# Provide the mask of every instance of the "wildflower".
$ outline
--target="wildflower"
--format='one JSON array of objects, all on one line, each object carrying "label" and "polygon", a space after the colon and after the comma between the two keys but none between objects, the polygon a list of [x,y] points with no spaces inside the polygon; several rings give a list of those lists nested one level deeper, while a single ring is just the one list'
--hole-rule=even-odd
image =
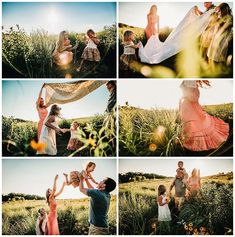
[{"label": "wildflower", "polygon": [[195,229],[193,230],[194,234],[195,235],[199,235],[199,233],[197,229]]},{"label": "wildflower", "polygon": [[184,229],[187,230],[189,229],[187,225],[184,225]]},{"label": "wildflower", "polygon": [[193,226],[193,223],[189,223],[188,226],[191,227]]},{"label": "wildflower", "polygon": [[203,233],[206,232],[206,228],[204,227],[200,227],[200,231]]},{"label": "wildflower", "polygon": [[42,152],[44,151],[47,145],[44,143],[38,143],[34,140],[33,139],[30,143],[30,145],[33,149],[37,151]]},{"label": "wildflower", "polygon": [[151,227],[153,228],[151,229],[156,229],[157,228],[157,224],[156,223],[152,223]]},{"label": "wildflower", "polygon": [[153,143],[149,145],[149,150],[153,152],[157,149],[157,145]]},{"label": "wildflower", "polygon": [[190,226],[189,229],[190,233],[191,232],[193,231],[193,227]]},{"label": "wildflower", "polygon": [[96,145],[95,140],[90,137],[88,140],[88,144],[92,146],[92,148],[96,147]]}]

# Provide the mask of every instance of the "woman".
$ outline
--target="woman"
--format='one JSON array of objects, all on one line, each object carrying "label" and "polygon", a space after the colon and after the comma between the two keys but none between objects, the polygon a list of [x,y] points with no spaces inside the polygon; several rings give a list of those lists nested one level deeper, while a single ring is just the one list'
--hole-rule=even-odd
[{"label": "woman", "polygon": [[222,3],[216,8],[217,18],[214,29],[213,36],[207,55],[209,59],[209,63],[213,66],[215,63],[226,64],[227,61],[229,44],[232,42],[233,34],[232,27],[233,29],[233,19],[230,7],[227,3]]},{"label": "woman", "polygon": [[183,96],[180,101],[179,109],[179,113],[182,124],[182,140],[183,146],[189,150],[194,151],[205,151],[218,148],[222,143],[226,141],[229,135],[229,125],[222,120],[206,113],[201,106],[198,101],[200,96],[199,87],[203,88],[203,85],[211,86],[210,85],[209,81],[184,80],[181,84],[181,88],[183,93]]},{"label": "woman", "polygon": [[45,120],[43,125],[42,130],[40,137],[39,142],[45,144],[46,146],[44,150],[45,151],[38,151],[37,154],[54,156],[57,154],[56,139],[56,133],[60,134],[66,132],[66,130],[64,129],[60,129],[56,122],[56,118],[58,118],[59,117],[61,108],[56,104],[52,105],[49,115]]},{"label": "woman", "polygon": [[[159,16],[157,14],[157,7],[156,5],[152,5],[150,9],[150,11],[148,15],[147,14],[147,19],[148,23],[146,28],[145,31],[147,39],[149,39],[152,35],[156,35],[157,33],[159,36]],[[157,23],[157,27],[156,29],[156,25]]]},{"label": "woman", "polygon": [[56,191],[56,184],[58,179],[58,175],[56,175],[54,179],[54,182],[53,189],[48,189],[46,192],[46,199],[49,206],[49,212],[47,224],[48,231],[48,235],[60,235],[57,218],[57,204],[55,198],[59,196],[63,191],[64,188],[66,184],[64,181],[60,191],[57,194]]},{"label": "woman", "polygon": [[76,44],[73,48],[71,44],[70,45],[70,41],[68,38],[68,33],[65,31],[61,31],[63,32],[60,32],[58,41],[56,43],[56,47],[52,55],[55,63],[59,66],[65,66],[72,62],[73,58],[73,54],[74,53],[70,52],[78,46],[76,42]]},{"label": "woman", "polygon": [[44,101],[42,97],[41,98],[42,92],[44,85],[43,85],[40,91],[36,104],[36,108],[38,112],[39,118],[38,126],[37,131],[37,135],[38,141],[39,141],[42,128],[44,121],[47,116],[48,112],[47,110],[48,106],[44,105]]},{"label": "woman", "polygon": [[189,195],[190,197],[194,197],[197,196],[201,188],[201,187],[200,170],[195,168],[192,171],[191,177],[189,178],[187,183],[187,187],[189,191]]}]

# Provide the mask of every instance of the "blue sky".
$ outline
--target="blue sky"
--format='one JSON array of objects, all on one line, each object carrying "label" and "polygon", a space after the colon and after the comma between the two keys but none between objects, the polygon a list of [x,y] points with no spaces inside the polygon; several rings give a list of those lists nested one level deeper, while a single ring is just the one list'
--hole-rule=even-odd
[{"label": "blue sky", "polygon": [[[68,80],[64,81],[65,80],[33,80],[35,81],[30,80],[18,81],[11,80],[7,81],[2,81],[2,110],[3,116],[13,116],[17,118],[34,121],[38,121],[39,120],[36,108],[36,102],[41,88],[43,83],[58,82],[68,82]],[[109,93],[105,85],[105,84],[100,87],[91,93],[79,100],[71,103],[61,105],[62,111],[61,110],[62,115],[65,119],[87,117],[100,113],[101,115],[105,111],[109,97]]]},{"label": "blue sky", "polygon": [[119,173],[136,172],[153,173],[166,176],[173,177],[177,168],[177,164],[179,160],[182,160],[184,163],[184,167],[189,175],[194,168],[200,169],[201,176],[205,176],[217,174],[220,172],[224,172],[224,173],[233,171],[233,159],[210,159],[192,158],[194,159],[142,159],[136,160],[126,159],[121,159],[119,162]]},{"label": "blue sky", "polygon": [[85,32],[90,28],[96,31],[102,30],[105,25],[111,25],[116,22],[116,4],[111,2],[59,2],[12,2],[4,2],[2,6],[2,23],[4,27],[9,27],[14,26],[17,24],[24,28],[28,33],[34,30],[42,28],[50,33],[57,34],[63,30],[73,31],[78,33]]},{"label": "blue sky", "polygon": [[[59,177],[57,188],[59,190],[64,180],[63,173],[68,173],[75,170],[80,171],[83,169],[88,161],[92,161],[96,163],[96,168],[93,173],[94,179],[98,182],[103,180],[104,178],[109,177],[116,180],[116,160],[112,159],[106,160],[93,159],[89,160],[72,160],[68,159],[46,160],[40,159],[35,160],[25,159],[14,159],[10,160],[3,160],[2,171],[3,169],[2,181],[3,179],[2,188],[3,195],[11,192],[33,194],[37,195],[44,196],[47,189],[53,187],[54,178],[57,173]],[[81,194],[78,188],[74,188],[71,186],[67,186],[62,194],[58,199],[76,199],[85,197],[85,195]]]},{"label": "blue sky", "polygon": [[[147,15],[152,4],[156,4],[158,7],[158,12],[160,24],[160,28],[167,26],[172,27],[176,27],[178,24],[193,6],[197,5],[201,11],[205,11],[205,9],[202,2],[147,2],[127,2],[119,4],[119,22],[134,26],[142,27],[142,28],[146,27],[147,23]],[[214,4],[219,6],[220,2]],[[232,3],[229,3],[230,7],[232,6]]]},{"label": "blue sky", "polygon": [[[148,80],[138,80],[134,81],[130,80],[120,80],[118,84],[119,90],[119,105],[125,105],[125,102],[128,101],[129,105],[139,107],[146,109],[157,108],[164,108],[168,109],[171,108],[176,109],[179,105],[179,101],[182,95],[180,87],[182,80]],[[209,80],[211,83],[211,88],[206,88],[200,89],[200,94],[199,103],[202,105],[213,105],[233,102],[233,80],[227,80],[223,79],[221,80],[215,79],[217,80]]]}]

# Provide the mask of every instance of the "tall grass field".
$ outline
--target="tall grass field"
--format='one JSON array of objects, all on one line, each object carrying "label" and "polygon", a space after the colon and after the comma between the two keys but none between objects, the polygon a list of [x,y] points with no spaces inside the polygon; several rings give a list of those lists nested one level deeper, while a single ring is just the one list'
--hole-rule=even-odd
[{"label": "tall grass field", "polygon": [[[35,227],[37,216],[37,212],[39,208],[45,207],[48,213],[49,210],[46,203],[46,200],[12,200],[3,202],[2,209],[2,235],[35,235]],[[74,200],[58,200],[58,204],[57,208],[58,212],[58,223],[61,236],[62,235],[87,235],[89,228],[89,198]],[[109,220],[110,232],[111,236],[116,234],[116,196],[112,196],[110,207],[108,215]]]},{"label": "tall grass field", "polygon": [[149,110],[133,107],[128,105],[120,107],[119,114],[119,155],[122,156],[233,156],[233,103],[226,104],[205,106],[204,107],[206,112],[223,120],[229,124],[230,128],[230,134],[228,140],[216,150],[201,152],[193,152],[183,148],[180,137],[182,127],[178,118],[178,110],[156,109],[149,109]]},{"label": "tall grass field", "polygon": [[[157,193],[156,188],[161,184],[165,185],[167,190],[169,190],[170,185],[173,180],[173,177],[146,178],[146,176],[140,173],[134,175],[128,182],[119,184],[119,234],[124,235],[160,235],[164,234],[171,235],[192,235],[196,234],[205,235],[233,235],[233,173],[231,172],[226,174],[222,173],[206,177],[202,177],[202,187],[200,197],[186,200],[179,213],[174,206],[174,198],[172,198],[169,204],[172,220],[168,225],[163,223],[158,222],[158,207],[156,201]],[[121,178],[124,174],[119,174],[119,183]]]}]

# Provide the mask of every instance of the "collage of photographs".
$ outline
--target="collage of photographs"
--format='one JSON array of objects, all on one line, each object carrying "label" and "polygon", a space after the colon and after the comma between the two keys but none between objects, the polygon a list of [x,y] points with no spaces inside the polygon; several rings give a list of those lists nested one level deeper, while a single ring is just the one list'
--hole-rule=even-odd
[{"label": "collage of photographs", "polygon": [[2,103],[1,126],[2,130],[2,201],[1,235],[233,235],[233,100],[233,2],[215,2],[115,1],[111,2],[79,1],[16,1],[2,1],[1,99]]}]

